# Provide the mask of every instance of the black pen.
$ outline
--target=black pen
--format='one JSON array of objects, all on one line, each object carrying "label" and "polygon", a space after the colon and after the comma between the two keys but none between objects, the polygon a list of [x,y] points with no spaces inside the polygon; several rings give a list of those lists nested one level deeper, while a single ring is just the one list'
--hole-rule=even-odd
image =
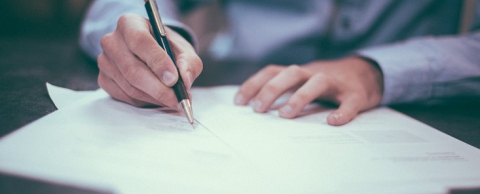
[{"label": "black pen", "polygon": [[155,38],[158,43],[168,54],[175,65],[178,73],[178,80],[176,84],[172,88],[174,91],[178,101],[181,105],[186,116],[189,122],[193,125],[194,123],[193,113],[191,103],[183,81],[180,75],[180,73],[176,64],[176,61],[168,42],[165,29],[161,20],[160,14],[157,6],[154,0],[145,0],[145,5]]}]

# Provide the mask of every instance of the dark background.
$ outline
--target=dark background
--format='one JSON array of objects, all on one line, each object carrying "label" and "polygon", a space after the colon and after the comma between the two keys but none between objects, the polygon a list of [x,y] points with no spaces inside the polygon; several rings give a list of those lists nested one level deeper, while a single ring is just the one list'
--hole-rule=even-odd
[{"label": "dark background", "polygon": [[53,84],[78,90],[98,89],[96,81],[97,68],[95,62],[84,55],[78,48],[77,39],[82,15],[88,4],[89,0],[37,0],[33,1],[27,0],[1,0],[0,5],[0,122],[0,137],[51,112],[56,110],[49,98],[45,86],[45,81]]},{"label": "dark background", "polygon": [[[78,34],[81,20],[90,0],[1,0],[0,5],[0,138],[19,128],[56,110],[48,95],[45,84],[47,82],[60,86],[76,90],[91,90],[99,88],[96,79],[98,72],[95,61],[89,58],[81,52],[78,46]],[[401,105],[391,106],[395,109],[476,147],[480,148],[480,100],[476,97],[461,97],[448,100],[448,103],[433,106],[419,105]],[[18,193],[92,193],[101,192],[65,185],[61,185],[30,179],[23,178],[0,173],[0,193],[7,191]],[[213,14],[207,9],[192,14],[185,21],[195,24],[199,24],[198,20],[203,16]],[[205,47],[206,43],[200,43],[200,47]],[[200,29],[199,33],[206,29]]]}]

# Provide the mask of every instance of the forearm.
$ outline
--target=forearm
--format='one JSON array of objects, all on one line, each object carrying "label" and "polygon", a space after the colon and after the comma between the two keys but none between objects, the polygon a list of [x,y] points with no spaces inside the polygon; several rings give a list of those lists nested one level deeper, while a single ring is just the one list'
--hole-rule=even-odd
[{"label": "forearm", "polygon": [[427,37],[414,39],[400,43],[372,48],[365,49],[358,52],[361,56],[367,57],[376,61],[383,72],[384,80],[384,90],[381,104],[391,104],[417,102],[421,102],[426,103],[441,99],[457,96],[470,95],[480,96],[480,31],[469,35],[458,37]]}]

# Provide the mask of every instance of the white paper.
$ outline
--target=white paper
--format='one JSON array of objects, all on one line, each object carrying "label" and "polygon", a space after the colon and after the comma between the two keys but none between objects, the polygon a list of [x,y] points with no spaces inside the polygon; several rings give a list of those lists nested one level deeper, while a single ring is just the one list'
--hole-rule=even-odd
[{"label": "white paper", "polygon": [[76,91],[66,88],[59,87],[46,82],[46,86],[50,97],[57,109],[60,109],[65,107],[81,99],[86,97],[94,92],[95,91]]},{"label": "white paper", "polygon": [[0,140],[0,170],[5,172],[91,187],[102,188],[120,193],[266,193],[446,193],[449,188],[480,186],[480,150],[388,108],[379,108],[363,113],[350,123],[340,127],[329,126],[326,122],[326,117],[331,110],[319,108],[310,109],[310,114],[294,119],[281,119],[275,110],[264,114],[254,113],[250,107],[234,106],[233,97],[238,88],[234,86],[209,88],[196,88],[192,89],[194,116],[200,123],[193,130],[182,115],[161,109],[139,109],[111,99],[104,91],[100,90],[15,132]]},{"label": "white paper", "polygon": [[328,191],[342,193],[364,191],[368,193],[426,193],[445,193],[449,187],[456,185],[463,186],[480,186],[480,151],[441,132],[389,108],[379,108],[363,113],[350,123],[340,127],[329,126],[325,120],[331,110],[316,109],[317,113],[290,120],[279,118],[276,111],[260,114],[253,113],[252,108],[231,105],[237,88],[235,87],[221,89],[203,90],[196,93],[197,96],[209,96],[209,101],[203,101],[195,104],[195,110],[202,112],[197,118],[201,121],[220,137],[250,158],[261,164],[264,169],[268,169],[280,179],[278,185],[284,187],[283,191],[300,193]]}]

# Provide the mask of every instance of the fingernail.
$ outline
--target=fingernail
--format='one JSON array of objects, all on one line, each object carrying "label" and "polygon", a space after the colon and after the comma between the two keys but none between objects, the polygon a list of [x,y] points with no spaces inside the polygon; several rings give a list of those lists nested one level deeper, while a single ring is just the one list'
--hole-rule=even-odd
[{"label": "fingernail", "polygon": [[332,117],[337,121],[342,117],[342,114],[340,113],[335,113],[331,115],[333,116]]},{"label": "fingernail", "polygon": [[162,79],[162,81],[165,85],[170,86],[174,84],[173,81],[174,83],[174,76],[171,72],[167,71],[166,70],[163,74]]},{"label": "fingernail", "polygon": [[262,108],[262,102],[259,100],[254,100],[253,105],[254,110],[258,112],[261,112]]},{"label": "fingernail", "polygon": [[281,116],[287,117],[290,116],[291,113],[293,109],[290,105],[285,105],[287,106],[283,106],[279,111]]},{"label": "fingernail", "polygon": [[242,94],[238,93],[237,93],[234,99],[235,103],[238,105],[243,105],[244,103],[244,98]]}]

